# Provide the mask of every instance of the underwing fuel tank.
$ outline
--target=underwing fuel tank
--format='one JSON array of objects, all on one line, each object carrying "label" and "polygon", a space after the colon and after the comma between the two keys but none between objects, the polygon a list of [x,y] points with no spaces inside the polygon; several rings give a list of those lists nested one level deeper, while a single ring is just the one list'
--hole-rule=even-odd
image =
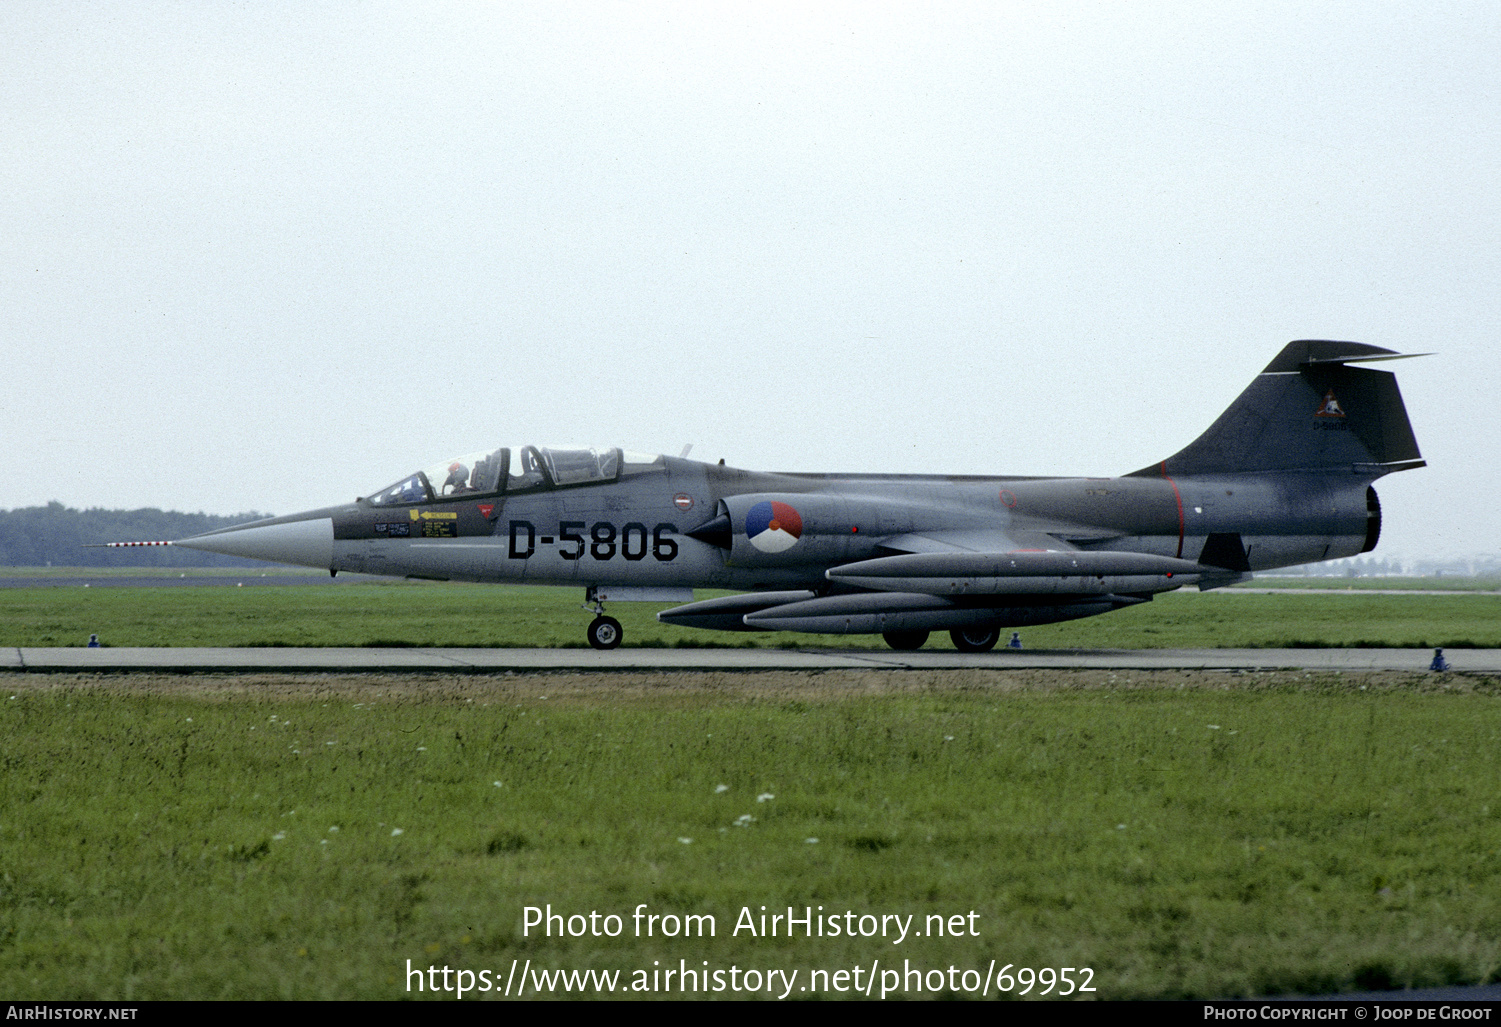
[{"label": "underwing fuel tank", "polygon": [[1005,553],[940,553],[897,555],[848,564],[828,570],[825,577],[838,584],[887,592],[915,592],[940,596],[1013,595],[1094,595],[1158,593],[1197,583],[1204,568],[1197,563],[1169,557],[1117,551],[1022,551]]},{"label": "underwing fuel tank", "polygon": [[762,630],[745,624],[745,616],[776,606],[781,606],[813,599],[816,593],[804,590],[796,591],[762,592],[720,597],[687,604],[659,612],[657,618],[659,622],[686,627],[737,631]]},{"label": "underwing fuel tank", "polygon": [[945,597],[919,593],[886,592],[828,597],[781,605],[744,616],[747,628],[833,634],[847,634],[947,630],[980,627],[1017,627],[1058,622],[1092,616],[1146,601],[1140,597],[1102,596],[1066,603],[1013,604],[1003,607],[966,605]]}]

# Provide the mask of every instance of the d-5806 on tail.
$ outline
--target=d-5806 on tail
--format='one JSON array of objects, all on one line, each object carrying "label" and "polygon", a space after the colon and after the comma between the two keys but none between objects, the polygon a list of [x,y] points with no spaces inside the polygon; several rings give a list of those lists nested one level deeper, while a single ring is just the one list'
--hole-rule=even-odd
[{"label": "d-5806 on tail", "polygon": [[[1423,465],[1393,374],[1352,364],[1398,358],[1392,351],[1353,342],[1290,342],[1204,434],[1174,456],[1124,476],[1104,479],[919,475],[763,473],[612,448],[509,446],[444,461],[352,503],[249,523],[171,543],[216,553],[345,571],[444,580],[583,586],[594,616],[587,638],[598,649],[620,645],[621,625],[603,612],[605,601],[684,602],[657,615],[666,623],[720,630],[882,634],[895,649],[916,649],[932,631],[948,631],[959,650],[993,648],[1002,629],[1086,617],[1149,601],[1156,594],[1191,584],[1205,590],[1248,578],[1252,571],[1351,556],[1375,548],[1382,516],[1372,481],[1388,473]],[[733,589],[743,594],[692,602],[692,588]]]}]

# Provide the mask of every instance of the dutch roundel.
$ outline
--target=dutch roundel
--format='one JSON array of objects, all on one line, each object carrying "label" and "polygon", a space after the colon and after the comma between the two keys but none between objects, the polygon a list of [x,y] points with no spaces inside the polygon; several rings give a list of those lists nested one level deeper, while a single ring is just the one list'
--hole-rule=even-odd
[{"label": "dutch roundel", "polygon": [[752,506],[746,515],[745,523],[747,538],[758,550],[769,553],[779,553],[790,549],[799,539],[803,530],[801,517],[793,507],[777,501],[763,501]]}]

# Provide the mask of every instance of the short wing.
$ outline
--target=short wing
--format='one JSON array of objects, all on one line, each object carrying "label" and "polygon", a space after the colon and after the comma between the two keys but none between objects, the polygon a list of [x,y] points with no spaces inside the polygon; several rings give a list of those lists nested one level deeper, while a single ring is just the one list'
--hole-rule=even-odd
[{"label": "short wing", "polygon": [[880,548],[896,554],[983,553],[1002,553],[1023,550],[1075,550],[1074,546],[1051,534],[1039,531],[1003,531],[992,529],[958,529],[905,534],[881,540]]},{"label": "short wing", "polygon": [[1083,550],[1048,532],[973,529],[911,533],[882,540],[881,549],[890,554],[829,569],[824,576],[839,589],[832,595],[817,596],[812,592],[755,593],[702,601],[657,614],[663,622],[737,630],[786,630],[843,634],[900,630],[944,630],[999,623],[1011,626],[1048,623],[1090,616],[1144,601],[1150,594],[1197,582],[1204,569],[1194,562],[1141,553]]}]

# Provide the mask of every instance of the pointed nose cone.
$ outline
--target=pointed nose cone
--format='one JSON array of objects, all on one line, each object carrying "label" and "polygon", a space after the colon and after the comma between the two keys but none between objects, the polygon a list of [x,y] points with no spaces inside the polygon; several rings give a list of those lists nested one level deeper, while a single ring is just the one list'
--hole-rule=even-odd
[{"label": "pointed nose cone", "polygon": [[173,545],[224,555],[329,569],[332,563],[333,523],[331,518],[320,517],[307,519],[255,524],[228,528],[178,541]]}]

